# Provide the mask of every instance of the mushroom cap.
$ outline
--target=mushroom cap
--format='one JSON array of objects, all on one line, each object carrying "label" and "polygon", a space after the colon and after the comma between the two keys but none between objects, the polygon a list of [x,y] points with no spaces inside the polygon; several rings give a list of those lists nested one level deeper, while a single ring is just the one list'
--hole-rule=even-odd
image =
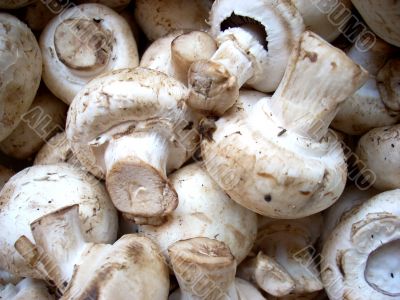
[{"label": "mushroom cap", "polygon": [[209,27],[206,21],[211,5],[211,0],[194,0],[190,1],[182,0],[135,0],[135,18],[149,40],[153,41],[173,31],[181,29],[208,31]]},{"label": "mushroom cap", "polygon": [[136,43],[128,23],[115,11],[101,4],[82,4],[68,9],[51,20],[42,32],[40,39],[40,45],[43,57],[43,80],[52,93],[67,104],[71,103],[75,95],[92,79],[102,73],[116,69],[136,67],[139,61]]},{"label": "mushroom cap", "polygon": [[35,1],[36,0],[2,0],[0,4],[0,8],[3,9],[14,9],[26,6]]},{"label": "mushroom cap", "polygon": [[2,229],[0,233],[0,267],[16,275],[40,278],[37,272],[28,266],[14,248],[14,244],[19,237],[24,235],[32,240],[30,225],[35,219],[68,205],[79,204],[79,212],[84,235],[89,242],[108,243],[115,240],[117,232],[117,214],[104,187],[98,180],[84,172],[65,164],[58,165],[36,166],[25,169],[13,176],[6,184],[0,193],[0,225]]},{"label": "mushroom cap", "polygon": [[400,3],[397,1],[388,1],[360,0],[352,0],[352,2],[367,24],[373,31],[376,34],[381,38],[389,43],[394,45],[400,48],[400,29],[398,25],[400,21],[400,17],[398,13],[400,10]]},{"label": "mushroom cap", "polygon": [[223,192],[202,167],[200,162],[183,167],[170,176],[170,180],[178,195],[179,199],[179,203],[177,207],[168,217],[167,221],[163,224],[159,226],[139,226],[139,232],[151,238],[156,241],[165,255],[168,247],[178,241],[198,237],[205,237],[223,242],[227,245],[235,258],[239,262],[243,260],[249,252],[253,244],[257,231],[257,219],[255,214],[248,210],[240,206],[233,201]]},{"label": "mushroom cap", "polygon": [[65,131],[55,135],[45,144],[43,146],[36,155],[33,165],[49,165],[61,163],[70,163],[76,166],[80,164],[76,157],[73,155],[72,150],[66,137]]},{"label": "mushroom cap", "polygon": [[[390,105],[385,105],[385,99],[382,92],[387,91],[391,93],[391,85],[390,81],[391,75],[384,76],[384,72],[379,79],[377,77],[379,70],[383,67],[390,56],[394,51],[394,47],[377,37],[375,44],[369,49],[363,49],[355,43],[346,53],[351,59],[366,69],[369,73],[368,81],[350,97],[340,105],[340,108],[331,124],[333,128],[352,135],[361,135],[374,128],[391,125],[397,123],[400,119],[400,115],[398,111],[392,110]],[[366,39],[362,35],[360,39]]]},{"label": "mushroom cap", "polygon": [[[311,1],[307,0],[293,0],[296,7],[300,12],[303,18],[306,28],[317,34],[329,42],[334,41],[341,33],[343,24],[343,20],[342,20],[336,24],[332,20],[331,14],[325,11],[320,7],[329,6],[333,6],[333,4],[328,0],[324,0],[316,2]],[[334,6],[343,10],[345,7],[350,12],[351,6],[351,0],[339,0]]]},{"label": "mushroom cap", "polygon": [[321,256],[321,271],[323,282],[329,298],[333,300],[346,299],[397,299],[400,294],[398,281],[399,277],[400,263],[399,249],[400,245],[400,208],[399,204],[400,190],[393,190],[376,195],[351,211],[347,215],[336,227],[325,244]]},{"label": "mushroom cap", "polygon": [[146,237],[141,237],[133,234],[129,234],[122,237],[112,245],[95,245],[88,249],[84,256],[82,263],[76,267],[74,275],[61,299],[91,299],[92,297],[100,300],[115,299],[129,299],[133,296],[137,299],[147,299],[162,300],[167,299],[169,291],[169,275],[168,268],[156,244]]},{"label": "mushroom cap", "polygon": [[2,189],[7,182],[15,173],[14,171],[2,165],[0,165],[0,190]]},{"label": "mushroom cap", "polygon": [[184,128],[180,125],[188,122],[195,126],[196,118],[188,109],[185,103],[188,92],[184,85],[173,78],[157,71],[143,68],[123,69],[104,74],[91,81],[76,96],[68,111],[66,134],[74,153],[85,168],[91,170],[96,166],[105,172],[105,164],[101,155],[95,156],[91,149],[90,144],[95,148],[99,148],[107,142],[107,137],[98,139],[100,135],[109,133],[110,136],[124,135],[124,132],[144,131],[154,131],[162,133],[168,137],[171,150],[167,162],[167,171],[178,169],[192,154],[198,142],[197,137],[188,138]]},{"label": "mushroom cap", "polygon": [[[274,218],[289,219],[306,217],[321,211],[332,205],[338,199],[344,188],[346,181],[347,170],[342,148],[337,135],[332,131],[322,140],[318,142],[290,131],[286,131],[271,119],[265,102],[271,99],[262,99],[251,110],[264,116],[260,117],[250,113],[247,119],[235,114],[223,116],[215,123],[217,128],[210,141],[203,139],[201,145],[206,167],[212,177],[226,192],[234,201],[259,214]],[[248,122],[254,125],[248,126]]]},{"label": "mushroom cap", "polygon": [[[250,87],[263,92],[271,92],[275,90],[282,78],[291,52],[301,35],[305,29],[302,18],[299,12],[290,1],[266,0],[255,0],[250,3],[245,1],[238,1],[220,0],[214,2],[210,14],[211,35],[215,37],[219,44],[228,40],[233,40],[238,43],[251,61],[254,74],[246,83]],[[264,27],[265,35],[266,50],[260,41],[255,41],[250,34],[240,29],[241,24],[246,22],[255,23]],[[224,28],[224,22],[228,22],[228,28]],[[234,15],[239,16],[237,21],[234,17]],[[265,74],[269,74],[266,81]],[[229,20],[232,17],[231,25]]]},{"label": "mushroom cap", "polygon": [[[259,229],[257,238],[252,251],[266,256],[279,266],[267,271],[265,270],[263,274],[256,274],[256,281],[264,284],[264,280],[278,279],[279,284],[272,286],[266,291],[276,296],[284,296],[290,293],[278,289],[284,282],[281,272],[288,276],[293,286],[285,291],[295,294],[301,294],[314,292],[323,289],[316,263],[312,258],[311,253],[305,253],[303,250],[313,246],[321,234],[323,221],[321,214],[316,214],[309,217],[295,220],[281,220],[259,217]],[[257,279],[257,275],[262,277]]]},{"label": "mushroom cap", "polygon": [[389,60],[383,68],[379,72],[377,78],[377,82],[379,91],[382,98],[383,103],[390,109],[399,112],[400,110],[400,58]]},{"label": "mushroom cap", "polygon": [[0,150],[9,156],[19,159],[26,159],[32,157],[52,135],[61,130],[63,130],[66,118],[67,106],[48,91],[46,90],[39,90],[32,105],[28,111],[23,115],[22,120],[14,131],[5,139],[0,144]]},{"label": "mushroom cap", "polygon": [[379,193],[378,191],[372,188],[366,189],[361,189],[357,186],[352,184],[348,184],[337,202],[332,206],[324,212],[324,224],[320,240],[322,244],[326,241],[331,233],[334,229],[347,215],[353,208],[361,204],[372,197]]},{"label": "mushroom cap", "polygon": [[365,176],[376,189],[383,191],[398,188],[400,188],[400,152],[397,150],[400,145],[400,125],[398,125],[376,128],[363,135],[359,141],[356,152],[359,158],[357,162],[361,173],[367,175],[372,172],[375,176]]},{"label": "mushroom cap", "polygon": [[80,4],[87,3],[96,3],[104,5],[109,7],[117,11],[120,11],[127,6],[128,6],[131,1],[132,0],[79,0],[76,2]]},{"label": "mushroom cap", "polygon": [[179,80],[183,83],[187,85],[187,75],[191,62],[210,58],[217,48],[216,43],[212,37],[206,33],[201,31],[196,31],[176,30],[154,41],[146,50],[141,58],[140,66],[162,72]]},{"label": "mushroom cap", "polygon": [[0,13],[0,76],[1,80],[0,93],[0,105],[1,109],[0,126],[0,141],[3,140],[17,127],[22,115],[29,109],[33,101],[40,82],[42,71],[42,58],[40,49],[34,35],[28,27],[14,16],[4,13]]},{"label": "mushroom cap", "polygon": [[0,285],[0,299],[15,300],[22,300],[26,299],[37,300],[54,300],[55,296],[50,294],[48,288],[44,282],[36,279],[29,278],[25,278],[16,285],[10,284],[6,285],[2,289]]}]

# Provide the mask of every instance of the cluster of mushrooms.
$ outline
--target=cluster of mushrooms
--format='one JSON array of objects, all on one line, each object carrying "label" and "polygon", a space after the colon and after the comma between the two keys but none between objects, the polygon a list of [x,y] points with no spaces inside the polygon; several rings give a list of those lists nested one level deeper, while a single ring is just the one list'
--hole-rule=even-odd
[{"label": "cluster of mushrooms", "polygon": [[164,299],[251,300],[266,299],[395,300],[400,296],[400,1],[344,0],[89,0],[0,0],[0,244],[0,300],[85,300]]}]

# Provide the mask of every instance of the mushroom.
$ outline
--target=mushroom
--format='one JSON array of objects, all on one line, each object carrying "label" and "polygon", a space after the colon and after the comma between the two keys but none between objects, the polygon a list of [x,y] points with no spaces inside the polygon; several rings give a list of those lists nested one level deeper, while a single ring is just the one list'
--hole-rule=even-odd
[{"label": "mushroom", "polygon": [[373,188],[365,189],[360,189],[362,188],[353,184],[349,183],[346,187],[343,193],[337,202],[327,210],[324,213],[324,221],[322,233],[320,239],[322,246],[328,238],[331,233],[338,224],[351,212],[353,208],[360,205],[367,200],[378,194],[378,191]]},{"label": "mushroom", "polygon": [[[360,167],[361,174],[365,174],[365,179],[377,189],[383,191],[400,188],[400,152],[397,150],[400,146],[400,124],[391,126],[383,127],[373,129],[361,137],[357,146],[356,153],[359,158],[358,164],[363,164],[364,168]],[[367,172],[372,172],[375,176],[368,176]]]},{"label": "mushroom", "polygon": [[117,11],[120,11],[127,7],[131,1],[132,0],[77,0],[77,3],[81,4],[88,3],[96,3],[104,5],[109,7]]},{"label": "mushroom", "polygon": [[14,131],[5,139],[0,144],[0,150],[7,155],[19,159],[27,159],[33,156],[46,142],[53,135],[60,130],[62,131],[65,123],[67,108],[67,106],[48,91],[44,89],[38,92],[33,103],[28,111],[22,115],[22,120]]},{"label": "mushroom", "polygon": [[362,85],[366,79],[366,72],[352,61],[341,51],[307,30],[302,36],[298,44],[293,51],[284,77],[273,97],[259,100],[247,114],[234,114],[220,118],[215,124],[216,129],[210,138],[202,140],[202,154],[207,170],[220,187],[236,202],[255,212],[268,217],[288,219],[306,217],[321,211],[332,205],[339,197],[344,188],[347,174],[345,160],[341,145],[337,137],[328,127],[336,112],[338,105]]},{"label": "mushroom", "polygon": [[14,171],[2,165],[0,165],[0,190],[2,189],[7,182],[15,173]]},{"label": "mushroom", "polygon": [[399,57],[394,59],[390,59],[385,65],[379,72],[377,76],[377,82],[379,91],[382,98],[383,103],[391,110],[398,112],[400,111],[400,61]]},{"label": "mushroom", "polygon": [[0,284],[0,299],[11,300],[22,300],[26,299],[35,300],[53,300],[55,299],[54,295],[51,295],[45,283],[37,279],[25,278],[16,285],[8,284],[2,287]]},{"label": "mushroom", "polygon": [[167,177],[168,173],[180,167],[195,151],[198,143],[197,128],[197,117],[190,112],[185,103],[188,93],[187,88],[175,79],[157,71],[142,68],[117,70],[98,77],[86,85],[75,98],[68,113],[66,134],[73,151],[84,167],[89,170],[97,165],[105,175],[107,189],[116,208],[137,222],[157,222],[175,209],[178,202],[177,196]]},{"label": "mushroom", "polygon": [[319,291],[319,292],[312,293],[300,295],[295,294],[282,297],[276,297],[270,296],[269,295],[268,300],[329,300],[326,295],[323,291]]},{"label": "mushroom", "polygon": [[259,228],[257,238],[251,254],[239,267],[238,272],[238,276],[249,281],[253,282],[259,287],[270,295],[279,297],[308,294],[322,290],[323,288],[316,262],[313,258],[313,254],[308,251],[314,245],[322,230],[322,216],[318,214],[306,218],[294,220],[283,220],[271,219],[263,217],[259,218]]},{"label": "mushroom", "polygon": [[2,285],[12,284],[15,285],[23,279],[10,273],[1,269],[0,270],[0,290]]},{"label": "mushroom", "polygon": [[52,137],[39,151],[36,156],[33,165],[49,165],[61,163],[68,163],[76,166],[80,166],[79,160],[74,156],[71,148],[66,136],[65,132],[60,132]]},{"label": "mushroom", "polygon": [[[314,32],[329,42],[333,41],[341,34],[351,12],[351,0],[340,0],[333,2],[329,0],[320,0],[316,1],[302,0],[294,0],[294,4],[301,14],[307,29]],[[347,9],[347,15],[345,14]]]},{"label": "mushroom", "polygon": [[197,60],[205,59],[209,59],[216,50],[217,48],[216,43],[212,37],[206,33],[201,31],[196,31],[186,32],[182,30],[178,30],[156,40],[147,48],[142,57],[139,66],[160,71],[181,81],[182,83],[187,84],[187,76],[190,65]]},{"label": "mushroom", "polygon": [[180,289],[169,297],[170,300],[209,299],[230,299],[234,300],[245,299],[251,300],[265,299],[259,291],[249,283],[239,278],[235,278],[236,268],[236,261],[228,246],[222,242],[212,239],[201,237],[179,241],[175,243],[168,248],[168,252],[171,259],[172,267],[179,283]]},{"label": "mushroom", "polygon": [[35,267],[47,280],[54,283],[62,295],[60,300],[75,299],[113,299],[117,300],[132,299],[133,294],[136,299],[166,299],[169,291],[169,276],[167,267],[155,244],[147,238],[134,235],[125,235],[112,245],[87,242],[79,215],[79,205],[71,205],[43,216],[31,223],[31,230],[35,245],[25,236],[21,236],[15,244],[17,250],[31,266]]},{"label": "mushroom", "polygon": [[190,1],[182,0],[135,0],[135,9],[134,11],[137,22],[149,40],[153,41],[158,39],[173,31],[181,29],[206,31],[210,28],[206,21],[211,5],[211,0],[194,0]]},{"label": "mushroom", "polygon": [[336,300],[347,299],[351,300],[360,299],[398,299],[400,295],[400,210],[399,204],[400,190],[393,190],[376,195],[348,213],[346,217],[338,224],[324,245],[321,255],[321,274],[324,285],[330,300]]},{"label": "mushroom", "polygon": [[351,0],[352,2],[367,24],[379,37],[388,42],[400,48],[400,29],[398,25],[400,21],[400,18],[398,13],[400,10],[400,1],[388,1],[380,2],[382,1],[364,0]]},{"label": "mushroom", "polygon": [[2,0],[0,3],[0,9],[15,9],[23,7],[30,4],[31,3],[36,0]]},{"label": "mushroom", "polygon": [[95,178],[66,164],[58,165],[35,166],[22,170],[11,178],[0,192],[0,225],[2,229],[0,233],[0,268],[15,275],[41,279],[40,274],[30,267],[14,249],[14,243],[20,236],[24,235],[31,239],[29,225],[33,220],[67,205],[78,204],[85,236],[90,242],[105,243],[113,242],[116,238],[118,221],[116,212],[103,185]]},{"label": "mushroom", "polygon": [[30,29],[23,23],[13,16],[5,13],[0,13],[0,110],[1,114],[0,119],[0,141],[4,140],[18,125],[23,114],[28,110],[32,103],[39,85],[42,71],[42,59],[40,49],[34,36]]},{"label": "mushroom", "polygon": [[111,9],[101,4],[82,4],[68,9],[48,23],[41,35],[40,42],[43,58],[43,80],[52,93],[67,104],[71,103],[74,97],[83,86],[92,79],[102,73],[112,70],[123,68],[136,67],[139,63],[136,43],[129,26],[122,16]]},{"label": "mushroom", "polygon": [[159,226],[145,225],[139,226],[139,233],[157,242],[168,260],[168,256],[166,252],[167,248],[178,241],[199,237],[204,237],[217,240],[223,242],[228,246],[236,261],[240,263],[247,255],[253,245],[257,232],[257,218],[255,214],[232,201],[216,184],[202,167],[200,162],[182,167],[170,176],[170,181],[172,186],[177,192],[179,199],[179,203],[176,209],[168,217],[166,222]]},{"label": "mushroom", "polygon": [[195,109],[206,111],[212,114],[221,115],[234,104],[238,97],[238,91],[244,85],[263,92],[271,92],[276,89],[283,76],[291,51],[299,39],[301,34],[304,30],[303,20],[300,14],[290,1],[265,0],[247,1],[237,1],[221,0],[214,2],[210,15],[211,34],[217,41],[219,45],[218,49],[210,59],[197,61],[190,66],[188,77],[188,84],[191,90],[188,104]]},{"label": "mushroom", "polygon": [[[361,48],[359,43],[353,44],[346,54],[357,63],[364,67],[369,73],[368,81],[342,104],[335,118],[332,123],[332,127],[348,134],[355,135],[363,134],[373,128],[390,125],[397,123],[400,119],[400,115],[398,111],[392,109],[385,104],[378,87],[390,84],[388,78],[381,78],[381,84],[377,78],[378,72],[385,64],[389,57],[393,52],[394,48],[382,40],[378,38],[372,48],[368,49]],[[361,41],[367,38],[360,36]]]}]

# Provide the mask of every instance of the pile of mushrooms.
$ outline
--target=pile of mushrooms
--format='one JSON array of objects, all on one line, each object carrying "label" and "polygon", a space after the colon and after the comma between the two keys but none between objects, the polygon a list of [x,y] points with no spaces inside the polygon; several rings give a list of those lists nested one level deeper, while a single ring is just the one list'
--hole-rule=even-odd
[{"label": "pile of mushrooms", "polygon": [[249,0],[245,1],[211,0],[0,0],[0,300],[222,300],[400,300],[400,2],[363,0]]}]

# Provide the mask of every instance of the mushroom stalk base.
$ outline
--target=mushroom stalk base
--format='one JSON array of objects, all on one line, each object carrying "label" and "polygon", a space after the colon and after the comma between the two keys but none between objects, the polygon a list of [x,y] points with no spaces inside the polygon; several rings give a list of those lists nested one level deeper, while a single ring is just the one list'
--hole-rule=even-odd
[{"label": "mushroom stalk base", "polygon": [[123,212],[126,217],[134,219],[136,216],[142,219],[158,217],[162,217],[171,212],[177,207],[177,194],[167,179],[166,170],[169,148],[168,141],[165,137],[158,133],[139,132],[139,133],[132,134],[112,139],[109,143],[105,152],[106,178],[106,185],[112,200],[117,209]]}]

